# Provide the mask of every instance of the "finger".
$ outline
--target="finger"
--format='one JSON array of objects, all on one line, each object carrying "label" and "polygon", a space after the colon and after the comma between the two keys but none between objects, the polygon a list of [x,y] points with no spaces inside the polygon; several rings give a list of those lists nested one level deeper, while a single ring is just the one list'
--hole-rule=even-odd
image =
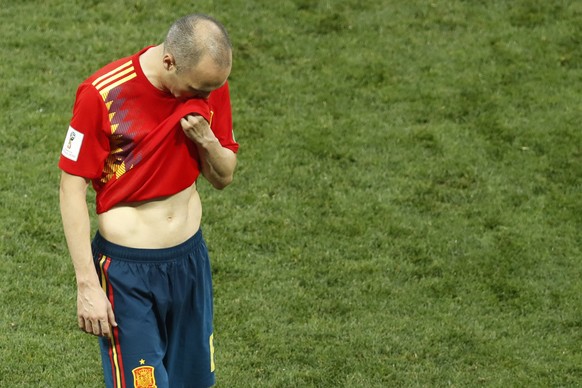
[{"label": "finger", "polygon": [[109,305],[108,312],[108,318],[109,322],[113,327],[117,327],[118,325],[116,321],[114,313],[111,307]]},{"label": "finger", "polygon": [[105,337],[109,337],[111,334],[110,326],[107,320],[101,320],[100,322],[99,320],[100,330],[100,334]]},{"label": "finger", "polygon": [[187,118],[183,118],[180,120],[180,124],[183,130],[185,131],[189,130],[193,128],[193,124],[186,119]]},{"label": "finger", "polygon": [[189,114],[191,115],[187,115],[186,118],[187,122],[191,124],[192,125],[194,125],[198,123],[203,119],[202,116],[201,116],[197,114]]},{"label": "finger", "polygon": [[78,325],[81,330],[85,331],[85,321],[83,317],[78,317]]},{"label": "finger", "polygon": [[90,320],[86,319],[84,321],[84,327],[82,329],[87,333],[92,333],[93,329],[92,328],[92,324]]},{"label": "finger", "polygon": [[100,336],[102,332],[101,331],[101,327],[99,321],[96,320],[91,322],[92,324],[92,333],[97,336]]}]

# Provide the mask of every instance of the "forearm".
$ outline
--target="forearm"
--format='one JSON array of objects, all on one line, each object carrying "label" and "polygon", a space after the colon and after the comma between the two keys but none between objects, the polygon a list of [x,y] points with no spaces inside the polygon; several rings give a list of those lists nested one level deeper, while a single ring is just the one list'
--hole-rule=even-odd
[{"label": "forearm", "polygon": [[215,137],[214,139],[198,144],[198,148],[201,164],[201,170],[204,177],[217,189],[222,189],[227,186],[232,182],[235,168],[237,163],[236,154],[229,149],[223,147]]},{"label": "forearm", "polygon": [[61,177],[60,194],[60,208],[65,236],[74,267],[77,281],[77,314],[79,327],[85,332],[100,336],[111,336],[112,328],[117,326],[111,304],[101,287],[93,261],[90,240],[90,220],[86,200],[86,192],[89,181],[83,178],[63,173]]},{"label": "forearm", "polygon": [[196,115],[188,115],[180,120],[180,122],[183,130],[187,137],[195,143],[198,149],[201,171],[203,176],[217,189],[222,189],[227,186],[232,182],[235,168],[237,163],[236,154],[229,149],[223,147],[211,129],[208,123],[203,117]]},{"label": "forearm", "polygon": [[[72,260],[78,285],[94,285],[99,283],[95,268],[93,262],[90,241],[90,222],[88,210],[86,202],[86,186],[80,185],[79,178],[70,176],[64,174],[61,180],[60,195],[60,207],[63,226],[65,236],[70,255]],[[72,181],[77,178],[77,182]]]}]

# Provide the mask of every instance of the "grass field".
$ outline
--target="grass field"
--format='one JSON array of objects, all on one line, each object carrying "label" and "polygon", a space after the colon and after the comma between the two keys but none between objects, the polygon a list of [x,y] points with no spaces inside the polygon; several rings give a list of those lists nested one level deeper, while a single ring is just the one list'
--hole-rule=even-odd
[{"label": "grass field", "polygon": [[236,136],[241,145],[236,181],[222,193],[201,182],[204,211],[203,226],[213,260],[218,387],[582,387],[582,109],[582,2],[573,0],[372,0],[196,1],[159,1],[1,0],[0,11],[0,146],[0,387],[102,387],[97,341],[76,328],[74,275],[62,233],[58,205],[58,161],[78,83],[102,65],[160,41],[176,17],[195,11],[210,13],[226,23],[234,44],[235,66],[230,80]]}]

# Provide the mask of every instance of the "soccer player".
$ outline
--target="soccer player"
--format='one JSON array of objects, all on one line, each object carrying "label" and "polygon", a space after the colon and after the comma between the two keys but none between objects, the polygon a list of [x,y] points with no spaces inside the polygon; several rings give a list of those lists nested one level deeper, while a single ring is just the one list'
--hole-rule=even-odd
[{"label": "soccer player", "polygon": [[[207,387],[214,384],[213,309],[211,274],[207,249],[200,228],[202,208],[195,182],[200,174],[219,190],[232,183],[238,145],[233,138],[230,100],[227,79],[231,71],[232,53],[230,41],[224,26],[207,15],[195,14],[178,19],[170,28],[162,44],[145,48],[135,54],[111,63],[92,75],[79,86],[70,123],[59,162],[62,173],[60,185],[60,205],[64,232],[76,274],[78,326],[84,331],[99,336],[106,387]],[[86,198],[89,182],[95,190],[98,230],[91,242],[89,216]]]}]

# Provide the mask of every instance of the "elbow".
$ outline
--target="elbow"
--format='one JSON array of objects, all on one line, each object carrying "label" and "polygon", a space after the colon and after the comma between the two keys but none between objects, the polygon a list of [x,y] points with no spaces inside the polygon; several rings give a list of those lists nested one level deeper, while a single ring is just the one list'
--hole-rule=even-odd
[{"label": "elbow", "polygon": [[212,180],[211,184],[215,189],[222,190],[232,183],[233,179],[233,175],[229,175],[229,176],[217,178],[217,179]]},{"label": "elbow", "polygon": [[233,158],[233,161],[231,163],[223,165],[219,170],[212,168],[206,169],[201,172],[207,179],[215,189],[222,190],[231,184],[234,178],[234,173],[236,166],[236,158]]},{"label": "elbow", "polygon": [[231,150],[223,149],[229,152],[226,155],[231,156],[224,159],[221,163],[214,165],[209,163],[203,165],[202,174],[211,184],[215,189],[222,190],[231,184],[234,178],[234,173],[236,166],[236,156]]}]

